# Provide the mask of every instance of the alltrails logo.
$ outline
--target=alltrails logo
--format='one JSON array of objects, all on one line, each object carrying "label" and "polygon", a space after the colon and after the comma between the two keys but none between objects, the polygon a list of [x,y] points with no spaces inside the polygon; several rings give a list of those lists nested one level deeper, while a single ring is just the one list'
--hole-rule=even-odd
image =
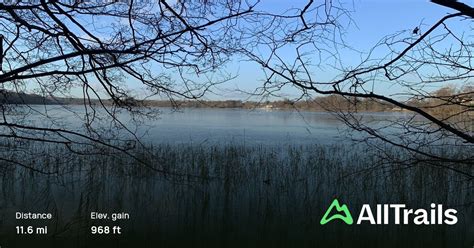
[{"label": "alltrails logo", "polygon": [[[360,224],[365,221],[373,225],[388,224],[408,224],[423,225],[442,224],[453,225],[457,223],[458,219],[456,216],[458,210],[452,209],[443,210],[443,205],[431,203],[431,210],[421,209],[407,209],[405,204],[376,204],[375,215],[370,205],[368,204],[363,204],[358,217],[356,224]],[[337,199],[334,199],[332,203],[327,210],[321,219],[320,224],[324,225],[333,220],[339,219],[348,225],[353,225],[353,219],[348,207],[344,204],[341,205]]]},{"label": "alltrails logo", "polygon": [[[353,224],[353,219],[346,205],[343,204],[341,207],[337,199],[334,199],[334,200],[330,206],[325,213],[323,217],[320,222],[321,225],[324,225],[329,222],[335,219],[340,219],[349,225]],[[329,215],[333,210],[334,207],[339,212],[343,211],[341,212],[345,215],[342,215],[338,213],[333,215],[329,218],[328,217]]]}]

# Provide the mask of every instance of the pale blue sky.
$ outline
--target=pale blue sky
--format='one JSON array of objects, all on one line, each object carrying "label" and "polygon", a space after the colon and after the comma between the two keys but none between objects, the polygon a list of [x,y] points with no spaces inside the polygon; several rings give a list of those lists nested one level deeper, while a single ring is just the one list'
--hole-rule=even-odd
[{"label": "pale blue sky", "polygon": [[[344,42],[363,54],[367,52],[385,36],[405,30],[409,33],[418,25],[422,33],[445,15],[453,12],[453,10],[434,4],[427,0],[340,0],[345,8],[349,10],[353,23],[344,29]],[[236,88],[247,91],[251,91],[255,88],[262,85],[264,75],[259,67],[254,63],[235,60],[227,65],[228,72],[239,75],[235,79],[213,90],[219,94],[208,94],[207,99],[246,99],[247,95],[235,91]],[[307,1],[303,0],[262,0],[258,8],[278,13],[293,7],[297,7],[300,9],[306,5]],[[358,65],[361,60],[361,54],[347,49],[340,51],[342,65]],[[317,72],[318,80],[328,80],[334,78],[338,73],[327,66],[324,70]],[[461,22],[457,19],[453,28],[469,32],[470,28],[466,27],[468,22]],[[299,92],[294,89],[285,89],[281,92],[291,98],[297,96]],[[134,83],[130,82],[129,87],[138,91],[136,95],[145,95]],[[294,56],[294,50],[288,49],[284,56],[290,58]],[[383,57],[387,52],[376,50],[374,56]],[[81,97],[80,89],[75,89],[73,94]],[[385,87],[380,90],[391,91],[395,90]],[[315,0],[315,5],[321,4],[322,0]]]},{"label": "pale blue sky", "polygon": [[[345,1],[344,5],[352,11],[350,15],[354,23],[345,30],[344,39],[346,43],[361,52],[367,52],[385,36],[399,32],[404,30],[410,32],[418,25],[422,33],[423,32],[445,15],[455,11],[432,3],[428,0],[356,0],[352,1]],[[238,87],[249,91],[259,85],[263,79],[263,75],[259,68],[253,64],[249,63],[236,62],[229,67],[237,68],[240,73],[239,77],[223,87],[230,90],[221,96],[210,96],[210,98],[240,98],[245,96],[232,91],[233,88]],[[293,1],[277,0],[268,5],[269,1],[262,1],[262,8],[269,8],[274,11],[279,9],[283,10],[288,8],[288,6],[304,6],[307,1]],[[352,64],[357,65],[361,59],[359,54],[351,52],[348,50],[341,51],[343,65],[348,65]],[[451,26],[455,29],[469,31],[467,28],[467,22],[459,22],[459,20],[453,20],[457,23]],[[325,75],[318,74],[322,79],[329,79],[334,77],[335,72],[328,69]],[[288,94],[289,97],[296,96],[298,92],[291,89],[286,89],[283,94]],[[382,51],[375,52],[374,56],[384,56],[386,53]]]}]

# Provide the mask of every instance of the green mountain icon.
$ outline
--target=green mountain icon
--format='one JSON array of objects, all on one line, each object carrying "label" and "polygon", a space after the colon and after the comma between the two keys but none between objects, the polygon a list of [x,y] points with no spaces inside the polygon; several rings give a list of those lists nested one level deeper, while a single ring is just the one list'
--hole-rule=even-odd
[{"label": "green mountain icon", "polygon": [[[329,222],[335,219],[340,219],[346,223],[346,224],[351,225],[353,224],[353,219],[346,205],[344,203],[341,207],[337,199],[334,199],[330,206],[325,213],[320,222],[321,225],[324,225]],[[338,213],[337,213],[328,218],[329,214],[332,212],[333,208],[337,208],[336,209]],[[341,214],[338,212],[343,212],[343,214]]]}]

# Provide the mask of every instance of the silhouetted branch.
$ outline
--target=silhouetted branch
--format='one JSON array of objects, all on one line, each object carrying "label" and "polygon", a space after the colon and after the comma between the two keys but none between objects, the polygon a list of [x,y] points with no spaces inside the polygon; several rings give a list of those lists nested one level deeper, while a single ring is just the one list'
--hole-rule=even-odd
[{"label": "silhouetted branch", "polygon": [[431,2],[450,8],[457,10],[463,15],[470,16],[468,17],[474,18],[474,8],[473,8],[466,4],[459,2],[456,0],[431,0]]}]

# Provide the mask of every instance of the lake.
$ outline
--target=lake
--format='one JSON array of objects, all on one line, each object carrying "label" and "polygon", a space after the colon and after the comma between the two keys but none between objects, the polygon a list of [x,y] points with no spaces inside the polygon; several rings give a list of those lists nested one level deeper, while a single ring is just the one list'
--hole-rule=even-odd
[{"label": "lake", "polygon": [[[75,145],[76,153],[63,146],[54,144],[13,142],[2,147],[2,157],[22,162],[27,166],[0,161],[0,240],[12,247],[66,247],[73,242],[79,247],[116,247],[119,242],[127,247],[313,247],[340,247],[345,244],[354,247],[468,247],[473,244],[474,228],[471,222],[474,214],[472,200],[474,181],[457,172],[422,162],[416,164],[396,163],[411,158],[412,154],[380,143],[376,146],[350,143],[350,136],[362,137],[350,130],[333,115],[319,112],[276,111],[233,109],[183,109],[179,111],[162,107],[157,118],[141,120],[135,128],[130,113],[117,113],[117,117],[138,133],[142,141],[154,145],[131,150],[132,157],[119,151],[99,146]],[[353,226],[338,223],[322,226],[319,222],[332,200],[336,198],[348,205],[356,218],[358,208],[364,204],[404,203],[411,208],[429,209],[431,202],[458,210],[459,223],[455,225],[374,225],[365,224]],[[18,115],[8,115],[8,119],[45,127],[61,127],[82,131],[84,111],[80,106],[36,106],[31,108],[23,107]],[[43,238],[19,240],[14,231],[16,225],[48,225],[49,234]],[[406,113],[361,113],[357,115],[379,126],[390,120],[409,118]],[[91,234],[91,225],[121,226],[124,235],[101,238]],[[15,211],[52,213],[54,220],[34,222],[14,219]],[[89,219],[92,212],[129,213],[131,219],[115,222]],[[109,118],[103,117],[95,127],[110,131],[119,136],[127,136],[125,131],[112,126]],[[457,165],[456,167],[472,175],[474,167]],[[443,147],[442,152],[471,152]],[[32,168],[48,174],[33,173]],[[51,133],[44,137],[51,138]]]},{"label": "lake", "polygon": [[[332,113],[324,112],[309,112],[290,110],[236,109],[201,108],[174,109],[170,108],[151,109],[158,112],[157,118],[141,119],[138,126],[130,121],[133,117],[128,113],[118,113],[117,117],[135,132],[144,143],[165,144],[194,144],[199,145],[225,143],[251,145],[294,145],[338,143],[344,141],[348,141],[351,137],[360,137],[364,134],[355,134]],[[26,121],[38,126],[62,126],[80,131],[85,114],[83,106],[38,106],[30,109],[25,107]],[[409,118],[410,114],[398,112],[377,112],[375,113],[360,113],[359,116],[374,123],[382,123],[388,120],[393,120],[401,118]],[[95,127],[106,128],[110,123],[110,118],[99,119]],[[98,110],[103,116],[104,111]]]}]

